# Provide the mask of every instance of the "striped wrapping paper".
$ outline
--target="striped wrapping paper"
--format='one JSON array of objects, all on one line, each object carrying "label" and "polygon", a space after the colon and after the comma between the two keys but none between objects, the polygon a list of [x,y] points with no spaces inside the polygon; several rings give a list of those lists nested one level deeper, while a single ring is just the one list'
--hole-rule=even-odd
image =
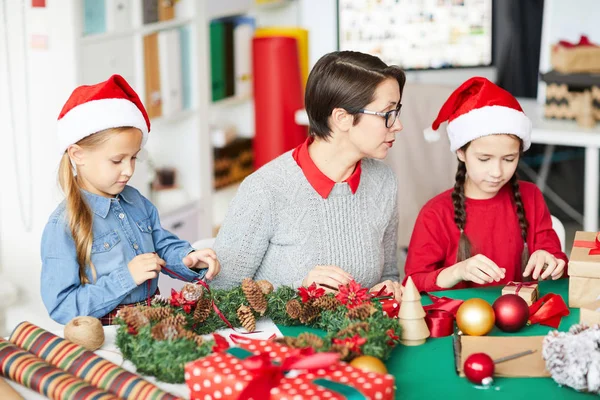
[{"label": "striped wrapping paper", "polygon": [[114,394],[103,391],[72,375],[48,364],[32,354],[0,338],[0,374],[51,399],[61,400],[65,399],[72,400],[112,400],[117,398]]},{"label": "striped wrapping paper", "polygon": [[177,400],[177,397],[163,391],[151,383],[134,374],[95,354],[78,345],[57,336],[39,327],[28,322],[22,322],[13,332],[9,340],[15,344],[55,366],[97,387],[115,394],[121,398],[129,400],[145,399],[154,400]]}]

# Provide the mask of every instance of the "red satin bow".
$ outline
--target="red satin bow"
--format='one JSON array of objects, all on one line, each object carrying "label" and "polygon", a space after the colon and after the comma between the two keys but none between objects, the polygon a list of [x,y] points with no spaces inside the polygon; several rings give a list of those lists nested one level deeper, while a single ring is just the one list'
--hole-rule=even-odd
[{"label": "red satin bow", "polygon": [[591,249],[588,254],[591,255],[600,255],[600,242],[599,238],[600,234],[596,234],[595,241],[575,240],[573,245],[574,247],[587,248]]},{"label": "red satin bow", "polygon": [[582,46],[589,46],[596,47],[597,45],[589,41],[589,38],[585,35],[581,35],[578,43],[572,43],[568,41],[564,40],[560,40],[557,45],[568,48],[572,48]]},{"label": "red satin bow", "polygon": [[430,331],[430,336],[435,338],[449,336],[454,332],[454,323],[455,315],[458,309],[463,302],[462,300],[458,300],[445,297],[440,298],[436,296],[429,294],[429,296],[433,303],[423,307],[427,314],[425,318],[426,323]]},{"label": "red satin bow", "polygon": [[256,399],[266,399],[270,398],[271,389],[278,386],[280,382],[285,376],[285,372],[294,369],[310,370],[326,368],[338,362],[340,355],[337,353],[315,353],[313,348],[308,348],[304,349],[295,349],[290,352],[288,357],[279,365],[272,363],[268,353],[263,353],[248,358],[242,361],[244,368],[255,376],[237,398],[241,400]]},{"label": "red satin bow", "polygon": [[509,281],[506,286],[509,287],[516,286],[515,293],[516,294],[518,295],[519,292],[522,287],[528,287],[533,286],[539,284],[536,282],[519,282]]},{"label": "red satin bow", "polygon": [[382,306],[382,310],[388,317],[393,318],[397,318],[399,311],[399,302],[395,300],[393,293],[385,291],[387,288],[385,284],[382,288],[376,292],[371,292],[370,295],[372,300],[378,300]]},{"label": "red satin bow", "polygon": [[561,296],[551,293],[549,293],[538,300],[529,307],[530,315],[528,324],[532,324],[539,323],[539,324],[552,327],[556,329],[559,327],[562,317],[569,315],[570,311]]}]

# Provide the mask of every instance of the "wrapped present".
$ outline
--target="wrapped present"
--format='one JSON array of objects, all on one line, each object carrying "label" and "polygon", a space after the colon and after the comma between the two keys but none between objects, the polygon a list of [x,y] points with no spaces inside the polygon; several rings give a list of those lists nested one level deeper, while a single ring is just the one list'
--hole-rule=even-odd
[{"label": "wrapped present", "polygon": [[597,232],[586,232],[580,231],[576,233],[570,257],[569,266],[569,307],[581,307],[589,304],[597,300],[600,295],[600,240]]},{"label": "wrapped present", "polygon": [[585,305],[580,308],[580,323],[590,326],[597,324],[600,324],[600,299],[589,304]]},{"label": "wrapped present", "polygon": [[515,294],[524,299],[530,307],[538,299],[539,295],[538,284],[534,282],[509,282],[502,290],[502,295],[509,294]]},{"label": "wrapped present", "polygon": [[560,41],[551,47],[551,64],[554,70],[563,73],[600,73],[600,47],[590,42],[587,36],[582,35],[580,39],[579,43],[570,43],[566,41]]},{"label": "wrapped present", "polygon": [[351,399],[394,399],[394,379],[392,375],[366,372],[339,361],[339,355],[335,353],[316,353],[311,349],[294,349],[269,341],[246,339],[237,341],[240,347],[230,348],[185,365],[185,380],[191,392],[190,399],[205,399],[207,395],[223,399],[281,399],[285,398],[320,399],[325,398],[333,400]]},{"label": "wrapped present", "polygon": [[399,303],[393,298],[386,298],[388,299],[383,299],[379,300],[382,306],[383,311],[388,317],[392,318],[396,318],[398,317],[399,309]]}]

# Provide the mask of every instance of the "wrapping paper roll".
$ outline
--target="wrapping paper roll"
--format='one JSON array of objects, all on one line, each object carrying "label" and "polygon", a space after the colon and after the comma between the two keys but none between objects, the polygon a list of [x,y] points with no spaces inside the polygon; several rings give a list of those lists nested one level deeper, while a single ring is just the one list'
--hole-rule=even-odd
[{"label": "wrapping paper roll", "polygon": [[68,373],[48,364],[39,358],[9,342],[0,338],[0,374],[51,399],[63,400],[98,400],[119,399],[114,394],[103,391]]},{"label": "wrapping paper roll", "polygon": [[28,322],[23,322],[15,328],[9,340],[13,343],[50,364],[79,378],[97,387],[110,392],[124,399],[135,400],[140,399],[173,400],[178,398],[164,391],[137,375],[127,371],[78,345],[57,336],[39,327]]},{"label": "wrapping paper roll", "polygon": [[301,74],[303,90],[305,88],[309,72],[308,62],[309,64],[309,41],[308,30],[302,28],[288,27],[260,27],[255,30],[255,37],[263,37],[278,36],[295,38],[297,42],[298,57]]},{"label": "wrapping paper roll", "polygon": [[299,125],[295,122],[295,112],[303,107],[303,95],[298,60],[297,43],[295,39],[287,37],[263,37],[253,39],[253,61],[255,113],[255,136],[253,144],[254,152],[254,167],[257,169],[278,156],[302,143],[307,137],[307,128]]}]

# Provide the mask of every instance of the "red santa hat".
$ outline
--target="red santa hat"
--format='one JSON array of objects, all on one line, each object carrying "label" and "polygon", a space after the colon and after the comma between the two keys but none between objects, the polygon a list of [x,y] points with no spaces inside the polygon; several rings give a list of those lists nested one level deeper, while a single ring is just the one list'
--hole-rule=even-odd
[{"label": "red santa hat", "polygon": [[73,92],[62,109],[58,118],[57,131],[60,152],[64,152],[69,146],[90,135],[109,128],[126,127],[138,128],[142,133],[142,146],[146,143],[150,127],[150,121],[147,113],[139,97],[123,77],[119,75],[113,75],[106,81],[93,85],[85,85],[77,87]]},{"label": "red santa hat", "polygon": [[438,129],[441,123],[448,121],[447,130],[449,136],[451,151],[455,152],[469,142],[480,137],[496,134],[511,134],[520,138],[523,142],[523,150],[527,150],[531,144],[531,137],[532,123],[524,113],[519,103],[510,93],[483,77],[473,77],[465,82],[450,95],[440,110],[438,115],[431,127],[426,129],[424,133],[427,141],[434,141],[439,139]]}]

